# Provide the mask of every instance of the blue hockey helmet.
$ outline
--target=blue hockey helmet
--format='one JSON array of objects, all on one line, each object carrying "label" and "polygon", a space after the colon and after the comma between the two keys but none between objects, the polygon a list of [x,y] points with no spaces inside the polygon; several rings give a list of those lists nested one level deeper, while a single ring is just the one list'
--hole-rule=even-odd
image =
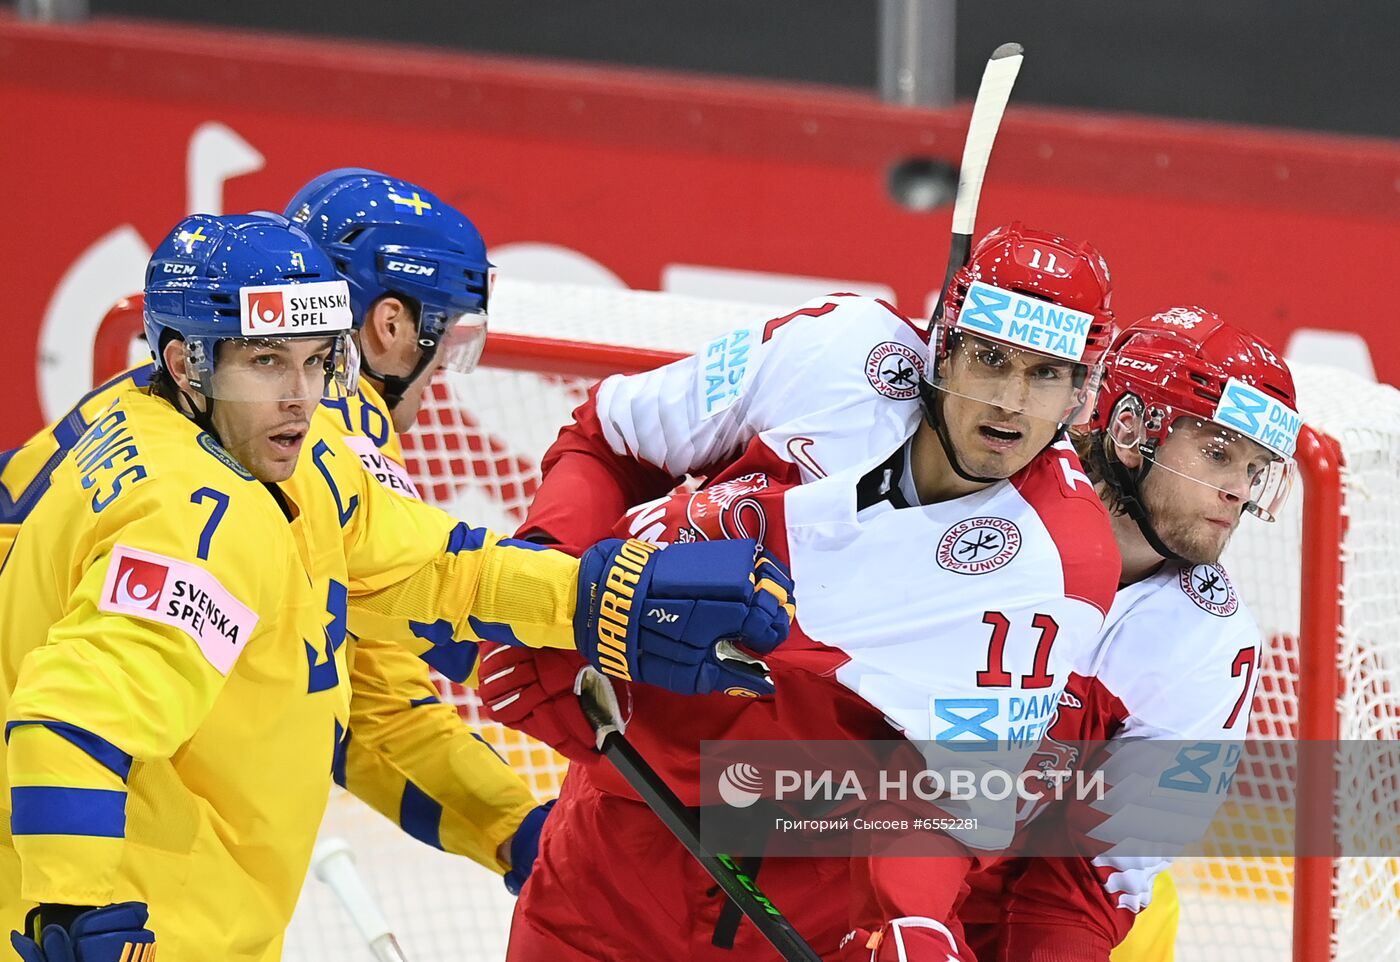
[{"label": "blue hockey helmet", "polygon": [[306,184],[291,200],[285,213],[325,250],[348,285],[357,329],[373,305],[386,294],[398,297],[416,311],[420,362],[407,377],[385,376],[365,365],[364,372],[385,383],[385,400],[392,406],[401,398],[409,383],[440,356],[442,368],[465,373],[477,364],[484,344],[493,273],[482,237],[470,220],[431,192],[408,181],[363,168],[344,168],[326,172]]},{"label": "blue hockey helmet", "polygon": [[[197,214],[184,218],[157,247],[147,267],[142,322],[157,365],[164,370],[163,348],[172,336],[184,342],[191,386],[208,397],[235,400],[319,399],[333,379],[343,390],[354,390],[358,367],[356,349],[350,337],[352,322],[349,288],[325,253],[302,231],[280,215],[265,213],[217,216]],[[217,375],[218,346],[225,341],[276,346],[287,338],[329,338],[323,379],[307,378],[299,372],[280,372],[272,365],[257,365],[255,373]]]}]

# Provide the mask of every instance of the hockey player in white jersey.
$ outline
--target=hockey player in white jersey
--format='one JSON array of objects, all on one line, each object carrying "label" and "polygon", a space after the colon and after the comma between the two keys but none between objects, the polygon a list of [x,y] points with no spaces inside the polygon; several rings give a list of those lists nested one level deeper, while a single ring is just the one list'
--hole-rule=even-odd
[{"label": "hockey player in white jersey", "polygon": [[[1095,249],[1013,223],[984,237],[945,295],[946,313],[927,335],[883,301],[844,294],[817,299],[789,314],[718,339],[688,359],[647,374],[605,380],[543,459],[545,476],[522,533],[576,547],[613,528],[659,542],[755,537],[792,565],[802,598],[786,654],[771,660],[779,686],[776,697],[731,705],[714,698],[680,703],[634,687],[629,738],[689,805],[699,803],[698,743],[706,738],[918,739],[978,747],[1011,741],[1030,752],[1052,712],[1013,713],[1013,705],[1054,706],[1072,671],[1088,670],[1120,566],[1106,513],[1062,431],[1092,404],[1112,326],[1108,269]],[[544,834],[541,859],[517,906],[509,959],[768,958],[772,954],[753,928],[738,923],[686,853],[608,765],[573,765]],[[865,958],[963,958],[953,908],[976,845],[1005,843],[1009,819],[977,839],[943,839],[945,859],[764,859],[759,883],[824,957],[857,950]],[[586,760],[589,737],[569,691],[576,661],[531,658],[500,648],[482,660],[483,697],[496,716]],[[663,497],[687,472],[709,478],[698,494]],[[853,927],[861,936],[837,947]]]},{"label": "hockey player in white jersey", "polygon": [[[1056,765],[1114,770],[1114,753],[1125,749],[1136,765],[1153,764],[1151,741],[1163,746],[1161,771],[1147,800],[1115,787],[1099,803],[1056,806],[1033,813],[1021,843],[1031,850],[1064,852],[1068,840],[1082,857],[1007,859],[973,878],[973,894],[960,912],[981,962],[1090,962],[1121,962],[1170,962],[1177,902],[1164,870],[1170,859],[1129,840],[1147,818],[1157,827],[1156,839],[1186,845],[1218,806],[1248,728],[1259,659],[1260,632],[1218,560],[1244,513],[1272,521],[1289,493],[1300,421],[1289,367],[1268,345],[1200,307],[1177,307],[1143,318],[1124,331],[1113,349],[1088,432],[1077,438],[1077,447],[1110,512],[1123,561],[1122,582],[1106,621],[1105,642],[1086,676],[1072,678],[1046,746],[1065,752]],[[1160,834],[1162,825],[1179,826],[1183,833],[1175,839]],[[1133,927],[1131,942],[1114,949]],[[1072,756],[1093,748],[1088,759]]]}]

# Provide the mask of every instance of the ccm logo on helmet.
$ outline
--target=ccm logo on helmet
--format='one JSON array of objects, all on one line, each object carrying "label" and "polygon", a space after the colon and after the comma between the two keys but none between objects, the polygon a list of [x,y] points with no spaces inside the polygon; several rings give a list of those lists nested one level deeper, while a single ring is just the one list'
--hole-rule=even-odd
[{"label": "ccm logo on helmet", "polygon": [[1159,366],[1158,364],[1130,357],[1120,357],[1117,362],[1117,366],[1121,367],[1130,368],[1150,373],[1156,372]]},{"label": "ccm logo on helmet", "polygon": [[169,262],[165,262],[162,266],[162,272],[166,274],[172,274],[180,276],[184,276],[193,275],[196,271],[196,266],[192,264]]},{"label": "ccm logo on helmet", "polygon": [[426,277],[432,277],[436,271],[435,266],[417,262],[400,260],[388,260],[384,266],[387,271],[410,275],[414,275]]}]

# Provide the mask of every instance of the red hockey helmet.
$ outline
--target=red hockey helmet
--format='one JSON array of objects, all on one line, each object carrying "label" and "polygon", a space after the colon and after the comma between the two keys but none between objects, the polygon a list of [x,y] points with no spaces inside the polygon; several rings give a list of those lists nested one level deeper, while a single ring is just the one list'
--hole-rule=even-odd
[{"label": "red hockey helmet", "polygon": [[1104,258],[1093,246],[1015,222],[991,231],[974,248],[967,263],[956,272],[944,296],[942,317],[936,318],[931,340],[935,353],[931,385],[946,392],[1007,406],[1005,391],[997,398],[978,396],[987,392],[955,385],[942,362],[962,350],[970,357],[965,368],[976,373],[986,367],[975,360],[979,344],[996,341],[998,356],[1032,354],[1069,369],[1074,391],[1056,391],[1049,383],[1038,383],[1023,395],[1019,411],[1065,424],[1075,423],[1092,405],[1106,353],[1114,337],[1110,274]]},{"label": "red hockey helmet", "polygon": [[[1287,365],[1268,344],[1200,307],[1183,305],[1145,317],[1124,330],[1113,346],[1089,429],[1106,431],[1119,447],[1139,447],[1146,461],[1220,489],[1233,471],[1247,470],[1251,487],[1245,508],[1265,520],[1273,520],[1291,488],[1294,450],[1301,425],[1293,380]],[[1195,440],[1183,467],[1169,468],[1156,457],[1162,445],[1183,423],[1191,426]]]}]

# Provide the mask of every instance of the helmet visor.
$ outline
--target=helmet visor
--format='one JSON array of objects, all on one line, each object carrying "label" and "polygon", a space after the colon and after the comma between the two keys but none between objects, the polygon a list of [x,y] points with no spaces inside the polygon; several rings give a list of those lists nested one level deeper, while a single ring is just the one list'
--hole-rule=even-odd
[{"label": "helmet visor", "polygon": [[[1213,489],[1239,501],[1242,509],[1266,521],[1274,521],[1288,498],[1296,472],[1296,462],[1231,428],[1192,416],[1180,416],[1169,425],[1166,439],[1146,457],[1157,468]],[[1121,447],[1136,447],[1145,435],[1138,417],[1123,417],[1113,423],[1113,441]]]},{"label": "helmet visor", "polygon": [[1092,406],[1102,372],[1101,367],[958,330],[947,330],[941,322],[933,330],[933,342],[943,347],[929,379],[931,385],[942,392],[986,404],[999,409],[1056,424],[1075,424]]},{"label": "helmet visor", "polygon": [[488,318],[485,312],[466,312],[447,318],[438,346],[438,356],[442,370],[458,374],[468,374],[476,368],[483,351],[487,335]]},{"label": "helmet visor", "polygon": [[221,339],[198,337],[186,339],[186,357],[191,386],[213,399],[241,402],[319,402],[333,386],[350,394],[358,386],[358,354],[348,331],[322,336],[231,338]]}]

